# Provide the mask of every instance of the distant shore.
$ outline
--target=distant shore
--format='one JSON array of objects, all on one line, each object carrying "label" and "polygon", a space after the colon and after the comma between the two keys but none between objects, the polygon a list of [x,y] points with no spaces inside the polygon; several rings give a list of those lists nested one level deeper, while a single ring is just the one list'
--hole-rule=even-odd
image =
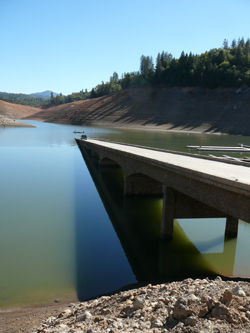
[{"label": "distant shore", "polygon": [[194,128],[185,126],[174,126],[170,124],[165,124],[161,125],[153,124],[144,125],[139,121],[134,121],[128,124],[126,123],[114,123],[110,122],[110,123],[102,121],[102,120],[89,123],[85,124],[87,125],[82,124],[76,125],[66,121],[55,121],[51,122],[41,117],[34,117],[30,116],[28,120],[34,120],[40,122],[55,123],[57,124],[77,126],[95,127],[115,129],[136,130],[148,131],[175,132],[190,133],[205,134],[226,135],[230,135],[227,133],[223,133],[216,131],[210,130],[211,124],[202,124],[198,127]]},{"label": "distant shore", "polygon": [[[183,126],[173,126],[170,124],[159,125],[155,124],[145,125],[135,121],[129,124],[123,124],[119,123],[115,124],[113,123],[109,123],[97,122],[89,124],[86,124],[87,127],[99,127],[104,128],[123,129],[130,130],[128,129],[135,130],[151,131],[172,132],[193,133],[202,134],[207,134],[226,135],[230,135],[227,133],[223,133],[216,131],[210,130],[211,125],[207,124],[202,124],[198,127],[195,128]],[[81,125],[79,126],[83,126],[85,125]]]},{"label": "distant shore", "polygon": [[211,89],[199,88],[163,87],[149,88],[125,89],[115,93],[92,99],[77,101],[70,103],[49,106],[39,111],[28,116],[24,119],[42,120],[50,123],[65,124],[70,124],[76,126],[95,126],[115,128],[136,128],[148,130],[177,131],[196,133],[204,133],[225,134],[249,136],[250,132],[249,124],[250,120],[249,106],[250,104],[250,88],[246,89],[239,94],[234,88],[225,88]]},{"label": "distant shore", "polygon": [[35,128],[36,126],[25,123],[20,122],[13,119],[12,119],[5,117],[0,117],[0,127],[31,127]]}]

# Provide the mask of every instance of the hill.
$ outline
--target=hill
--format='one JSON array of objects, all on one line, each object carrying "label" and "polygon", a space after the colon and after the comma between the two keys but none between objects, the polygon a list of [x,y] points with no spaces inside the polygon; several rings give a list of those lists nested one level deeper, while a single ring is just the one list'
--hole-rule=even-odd
[{"label": "hill", "polygon": [[143,126],[144,129],[181,130],[203,132],[217,132],[235,134],[250,135],[250,88],[218,88],[214,89],[204,88],[180,88],[176,87],[172,88],[163,87],[153,88],[147,88],[127,89],[108,95],[93,99],[64,104],[44,109],[38,113],[29,117],[29,119],[42,119],[47,122],[67,124],[96,126],[117,127],[134,127]]},{"label": "hill", "polygon": [[[51,92],[53,91],[47,90],[43,92],[34,93],[27,95],[33,98],[38,98],[47,100],[51,98]],[[53,92],[54,97],[55,96],[57,96],[60,94]]]},{"label": "hill", "polygon": [[38,110],[37,108],[24,105],[14,104],[10,103],[0,100],[0,116],[3,116],[12,119],[20,119],[31,115],[38,112]]},{"label": "hill", "polygon": [[25,127],[33,127],[33,126],[19,122],[13,120],[16,119],[21,119],[21,118],[29,116],[35,113],[37,113],[38,109],[28,106],[14,104],[6,102],[0,100],[0,126]]}]

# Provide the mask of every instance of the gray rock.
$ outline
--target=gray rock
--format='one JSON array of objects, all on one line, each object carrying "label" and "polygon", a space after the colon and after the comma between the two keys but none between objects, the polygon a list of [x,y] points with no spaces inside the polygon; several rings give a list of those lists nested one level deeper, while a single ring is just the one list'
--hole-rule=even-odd
[{"label": "gray rock", "polygon": [[198,318],[194,316],[189,316],[191,317],[186,318],[185,323],[185,325],[190,326],[195,326],[198,322]]},{"label": "gray rock", "polygon": [[138,309],[142,309],[144,306],[144,299],[141,297],[137,297],[139,296],[135,297],[133,303],[133,307],[135,310]]},{"label": "gray rock", "polygon": [[227,289],[224,292],[224,293],[220,299],[220,302],[226,305],[226,306],[230,306],[229,305],[232,299],[232,292]]},{"label": "gray rock", "polygon": [[86,311],[84,311],[84,312],[76,317],[76,323],[82,321],[86,321],[91,320],[92,316],[90,312]]},{"label": "gray rock", "polygon": [[67,309],[64,310],[60,315],[60,317],[67,318],[71,316],[72,315],[72,311],[71,310],[67,308]]},{"label": "gray rock", "polygon": [[154,320],[153,320],[151,324],[151,328],[162,328],[163,326],[163,324],[161,320],[157,319],[156,319]]},{"label": "gray rock", "polygon": [[232,292],[232,294],[236,296],[245,297],[246,295],[244,291],[241,287],[238,286],[234,288]]},{"label": "gray rock", "polygon": [[56,303],[60,303],[61,301],[61,299],[55,299],[54,302]]},{"label": "gray rock", "polygon": [[215,301],[211,298],[209,297],[206,302],[209,312],[210,311],[215,307]]},{"label": "gray rock", "polygon": [[53,323],[56,319],[56,317],[52,316],[48,318],[45,323],[47,324],[45,325],[49,325]]},{"label": "gray rock", "polygon": [[232,310],[230,312],[230,309],[228,308],[223,304],[219,302],[216,302],[215,306],[212,311],[211,313],[212,317],[213,317],[220,320],[225,320],[229,322],[230,323],[237,323],[238,321],[238,313],[237,313]]},{"label": "gray rock", "polygon": [[174,306],[173,315],[174,318],[179,319],[184,319],[193,314],[193,312],[187,305],[187,300],[184,298],[179,298],[176,302]]},{"label": "gray rock", "polygon": [[193,294],[190,294],[187,298],[188,304],[197,303],[201,300],[201,299]]}]

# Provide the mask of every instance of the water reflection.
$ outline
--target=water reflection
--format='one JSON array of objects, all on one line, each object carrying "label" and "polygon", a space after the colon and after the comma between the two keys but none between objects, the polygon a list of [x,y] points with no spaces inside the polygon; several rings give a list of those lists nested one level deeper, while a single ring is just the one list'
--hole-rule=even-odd
[{"label": "water reflection", "polygon": [[[124,198],[122,194],[123,187],[122,170],[116,169],[115,174],[107,169],[99,169],[90,164],[90,169],[94,182],[91,177],[74,139],[75,126],[51,124],[29,121],[37,128],[0,128],[0,200],[1,204],[0,217],[0,307],[15,304],[52,302],[58,298],[62,299],[75,298],[75,278],[78,294],[80,299],[115,290],[121,286],[147,280],[160,279],[188,273],[202,274],[203,270],[197,271],[196,267],[203,267],[208,272],[215,272],[237,276],[250,276],[250,266],[249,245],[250,225],[241,221],[239,226],[238,239],[224,242],[225,220],[176,220],[174,231],[175,242],[166,244],[159,241],[159,234],[162,204],[162,198]],[[200,144],[201,135],[197,134],[120,130],[80,127],[90,137],[184,151],[187,143]],[[250,145],[250,137],[220,136],[204,135],[204,144],[232,145],[242,142]]]},{"label": "water reflection", "polygon": [[[82,154],[100,197],[114,229],[118,237],[133,272],[138,282],[148,282],[196,276],[204,276],[220,274],[233,275],[236,247],[236,241],[234,242],[224,239],[224,233],[217,232],[225,228],[225,219],[209,219],[206,223],[212,230],[217,229],[214,236],[205,231],[206,239],[201,240],[202,236],[195,241],[195,229],[192,225],[192,220],[185,220],[175,221],[174,228],[174,239],[170,242],[161,241],[159,237],[161,220],[162,202],[162,197],[123,197],[123,171],[118,167],[99,166],[98,159],[91,157],[85,149]],[[80,300],[96,295],[96,284],[101,282],[92,280],[91,284],[86,282],[86,273],[83,269],[86,265],[82,243],[84,236],[81,232],[81,223],[76,225],[77,243],[76,242],[78,256],[77,265],[77,293]],[[103,284],[98,289],[100,294],[111,291],[110,279],[117,278],[113,272],[102,272],[98,278],[108,281],[107,285]],[[122,287],[122,281],[117,281],[116,287]],[[218,252],[209,251],[215,247],[219,248]],[[196,220],[204,228],[203,221]],[[191,221],[190,229],[185,227]],[[193,235],[190,237],[190,231],[193,230]],[[81,206],[81,200],[77,203]]]}]

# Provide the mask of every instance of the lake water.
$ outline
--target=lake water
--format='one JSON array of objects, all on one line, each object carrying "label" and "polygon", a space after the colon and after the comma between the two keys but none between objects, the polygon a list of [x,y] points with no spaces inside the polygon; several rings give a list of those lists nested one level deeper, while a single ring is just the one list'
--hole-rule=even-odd
[{"label": "lake water", "polygon": [[90,163],[88,168],[74,140],[74,129],[83,130],[89,137],[182,151],[187,151],[185,145],[236,145],[241,142],[250,145],[250,137],[163,132],[105,129],[53,124],[30,121],[36,128],[0,128],[0,278],[0,307],[17,304],[30,304],[52,302],[56,299],[66,300],[77,298],[81,300],[112,291],[127,285],[140,282],[168,280],[183,277],[217,274],[250,277],[249,243],[250,225],[240,221],[237,240],[224,240],[225,219],[200,219],[175,221],[174,230],[174,240],[170,242],[161,242],[159,237],[162,203],[162,198],[124,198],[122,194],[123,184],[122,180],[123,174],[119,169],[112,173],[107,169],[101,170]]}]

